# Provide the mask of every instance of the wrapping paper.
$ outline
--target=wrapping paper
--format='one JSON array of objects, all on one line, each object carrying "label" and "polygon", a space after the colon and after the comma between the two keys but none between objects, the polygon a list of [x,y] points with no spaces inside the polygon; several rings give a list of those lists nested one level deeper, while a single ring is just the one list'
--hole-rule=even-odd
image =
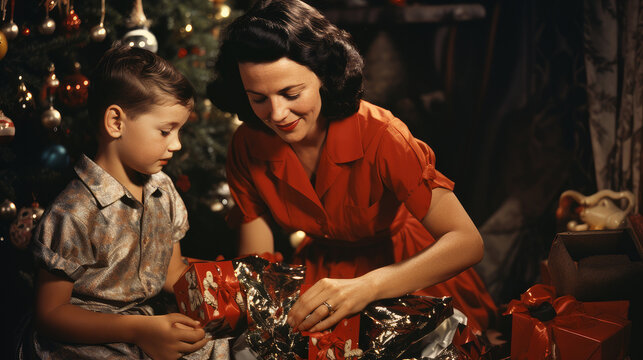
[{"label": "wrapping paper", "polygon": [[[323,333],[306,333],[294,332],[286,322],[287,314],[299,297],[305,274],[305,267],[274,263],[257,256],[252,256],[233,260],[235,275],[246,298],[248,321],[248,329],[245,336],[248,348],[260,359],[273,359],[294,360],[307,359],[355,359],[361,355],[360,359],[395,359],[399,358],[426,336],[434,330],[446,319],[453,315],[451,299],[409,295],[400,298],[380,300],[370,304],[361,313],[342,321],[331,331]],[[417,347],[415,353],[420,354],[421,349]]]},{"label": "wrapping paper", "polygon": [[626,356],[629,345],[630,322],[627,318],[629,301],[594,302],[582,303],[577,301],[571,295],[555,298],[555,289],[551,286],[537,284],[521,295],[521,300],[511,300],[505,315],[512,314],[512,332],[511,355],[512,360],[520,360],[589,359],[593,360],[606,359],[622,359]]},{"label": "wrapping paper", "polygon": [[291,266],[280,263],[272,263],[256,255],[235,260],[235,273],[240,285],[246,296],[247,302],[248,322],[247,341],[250,348],[262,359],[271,359],[298,360],[306,357],[307,339],[300,334],[293,332],[291,327],[286,323],[288,312],[299,297],[300,287],[304,280],[305,270],[304,266]]},{"label": "wrapping paper", "polygon": [[[398,359],[408,351],[412,352],[415,344],[435,329],[445,320],[453,315],[453,309],[450,297],[440,298],[425,296],[408,295],[400,298],[380,300],[370,304],[361,314],[362,327],[360,337],[360,347],[365,350],[362,359],[366,360],[375,359]],[[418,353],[420,349],[415,349]]]},{"label": "wrapping paper", "polygon": [[191,263],[173,287],[179,310],[186,315],[201,322],[206,330],[215,334],[220,334],[232,332],[239,326],[245,325],[245,322],[239,323],[240,319],[245,318],[245,305],[242,293],[234,272],[232,261],[199,261]]}]

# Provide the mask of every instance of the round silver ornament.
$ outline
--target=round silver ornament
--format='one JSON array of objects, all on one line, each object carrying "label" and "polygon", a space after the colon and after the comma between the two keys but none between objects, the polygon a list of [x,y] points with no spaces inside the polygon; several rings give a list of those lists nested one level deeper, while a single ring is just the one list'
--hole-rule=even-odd
[{"label": "round silver ornament", "polygon": [[103,24],[100,24],[93,27],[90,34],[92,40],[96,42],[101,42],[106,38],[107,32]]},{"label": "round silver ornament", "polygon": [[145,28],[140,28],[129,31],[125,34],[122,41],[126,45],[132,47],[136,47],[145,49],[155,53],[158,49],[158,45],[156,37],[150,31]]},{"label": "round silver ornament", "polygon": [[14,203],[9,200],[10,199],[6,199],[1,203],[0,204],[0,220],[7,221],[13,220],[15,217],[17,213],[17,209]]},{"label": "round silver ornament", "polygon": [[19,28],[16,23],[11,20],[9,20],[9,21],[5,23],[0,27],[0,31],[2,31],[5,35],[8,40],[12,40],[16,38],[18,36],[19,32]]},{"label": "round silver ornament", "polygon": [[50,105],[48,109],[43,112],[41,119],[42,125],[46,128],[50,129],[54,129],[60,125],[62,118],[61,113],[52,106],[54,105]]},{"label": "round silver ornament", "polygon": [[44,35],[50,35],[54,33],[56,29],[56,24],[54,20],[48,17],[46,17],[43,22],[44,23],[40,24],[38,28],[40,33]]}]

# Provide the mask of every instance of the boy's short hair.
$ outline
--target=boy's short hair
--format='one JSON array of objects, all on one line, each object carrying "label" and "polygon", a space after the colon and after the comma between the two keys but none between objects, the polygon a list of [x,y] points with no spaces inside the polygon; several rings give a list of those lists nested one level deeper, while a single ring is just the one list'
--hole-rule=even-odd
[{"label": "boy's short hair", "polygon": [[314,8],[300,0],[262,0],[257,2],[253,8],[226,27],[223,33],[221,46],[215,68],[218,77],[208,87],[208,95],[216,106],[225,111],[237,113],[240,120],[259,128],[265,126],[252,110],[240,77],[238,64],[244,62],[258,63],[271,62],[285,57],[307,67],[316,74],[323,84],[320,93],[322,100],[321,114],[331,121],[352,115],[358,110],[363,91],[363,61],[348,32],[340,29],[331,23]]},{"label": "boy's short hair", "polygon": [[174,102],[191,108],[194,103],[195,90],[187,78],[176,69],[171,63],[159,56],[147,50],[125,45],[116,45],[105,52],[95,68],[90,78],[88,105],[90,120],[90,129],[93,134],[97,134],[101,122],[108,107],[112,105],[119,105],[129,117],[134,118],[147,111],[153,105],[165,104]]}]

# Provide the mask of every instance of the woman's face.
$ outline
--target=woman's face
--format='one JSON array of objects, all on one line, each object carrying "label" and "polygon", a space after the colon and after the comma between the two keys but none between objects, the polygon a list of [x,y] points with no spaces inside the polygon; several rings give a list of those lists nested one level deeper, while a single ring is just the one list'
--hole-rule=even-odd
[{"label": "woman's face", "polygon": [[242,82],[252,108],[257,117],[261,120],[286,142],[290,144],[298,144],[315,143],[325,135],[325,123],[319,119],[322,103],[320,94],[321,80],[308,68],[285,57],[273,62],[263,63],[240,63],[239,68]]}]

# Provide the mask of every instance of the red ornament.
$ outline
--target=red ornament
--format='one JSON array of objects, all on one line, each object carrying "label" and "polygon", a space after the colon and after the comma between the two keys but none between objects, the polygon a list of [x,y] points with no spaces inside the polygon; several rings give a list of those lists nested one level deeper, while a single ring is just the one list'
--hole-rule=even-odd
[{"label": "red ornament", "polygon": [[178,51],[178,58],[185,58],[183,57],[187,56],[188,52],[185,48],[180,48]]},{"label": "red ornament", "polygon": [[69,32],[77,31],[79,29],[81,22],[82,22],[80,18],[75,12],[72,8],[63,23],[64,28]]},{"label": "red ornament", "polygon": [[30,29],[27,25],[23,25],[21,29],[21,34],[26,37],[28,37],[31,33]]},{"label": "red ornament", "polygon": [[179,177],[176,181],[176,185],[181,191],[185,193],[186,192],[190,189],[191,185],[190,181],[187,175],[184,174],[179,176]]},{"label": "red ornament", "polygon": [[63,79],[57,90],[59,100],[66,106],[74,108],[82,106],[86,104],[88,96],[89,79],[87,77],[80,73],[80,66],[77,62],[75,65],[76,69],[75,73],[67,76]]},{"label": "red ornament", "polygon": [[197,46],[193,46],[190,51],[192,54],[200,56],[204,56],[206,52],[204,48],[201,48]]}]

